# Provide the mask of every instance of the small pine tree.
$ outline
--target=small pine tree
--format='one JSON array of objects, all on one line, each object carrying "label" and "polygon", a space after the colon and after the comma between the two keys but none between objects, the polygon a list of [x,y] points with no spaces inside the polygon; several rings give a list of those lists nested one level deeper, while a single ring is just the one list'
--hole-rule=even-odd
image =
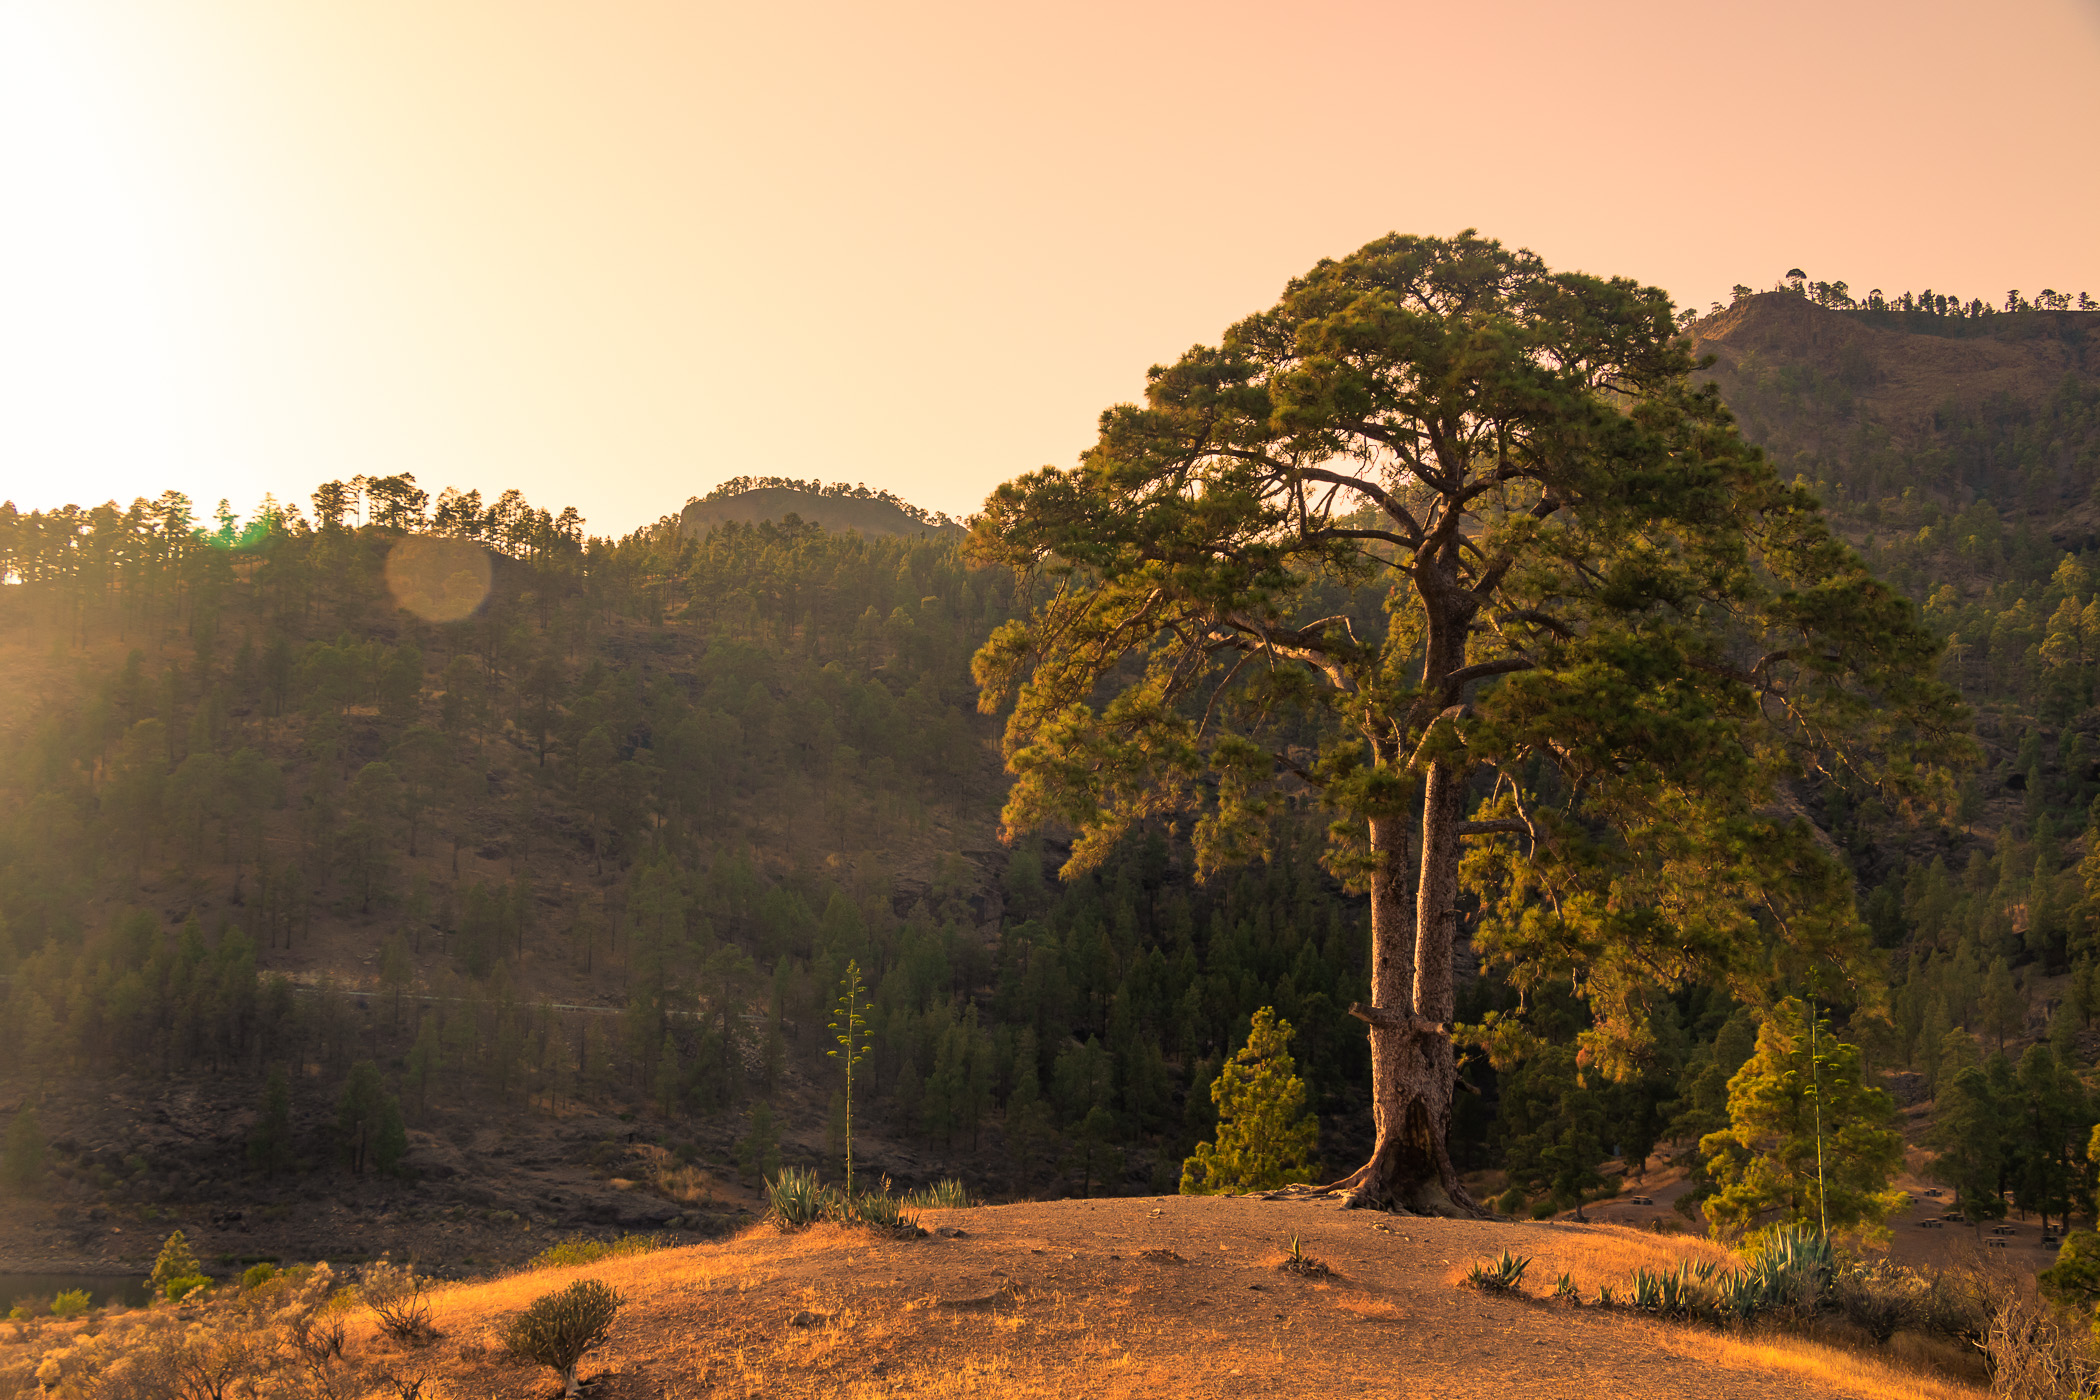
[{"label": "small pine tree", "polygon": [[414,967],[405,935],[398,930],[383,948],[379,968],[379,979],[382,987],[390,993],[392,998],[392,1018],[394,1030],[399,1033],[402,995],[413,980]]},{"label": "small pine tree", "polygon": [[0,1175],[11,1194],[32,1195],[42,1187],[45,1168],[45,1143],[33,1105],[24,1104],[9,1125],[4,1152],[0,1157]]},{"label": "small pine tree", "polygon": [[2036,1281],[2043,1297],[2091,1316],[2096,1305],[2100,1305],[2100,1235],[2090,1231],[2077,1231],[2067,1234],[2053,1266],[2039,1273]]},{"label": "small pine tree", "polygon": [[1905,1159],[1904,1139],[1888,1125],[1896,1110],[1889,1092],[1863,1083],[1859,1049],[1836,1040],[1820,1016],[1812,1026],[1802,1002],[1789,998],[1776,1007],[1759,1032],[1756,1053],[1729,1082],[1729,1128],[1700,1139],[1699,1155],[1719,1189],[1703,1205],[1709,1221],[1725,1229],[1747,1229],[1779,1210],[1786,1220],[1809,1226],[1875,1232],[1908,1198],[1888,1186]]},{"label": "small pine tree", "polygon": [[381,1108],[372,1143],[372,1158],[377,1169],[382,1175],[399,1175],[401,1163],[408,1150],[408,1142],[402,1108],[398,1096],[387,1095]]},{"label": "small pine tree", "polygon": [[442,1049],[437,1030],[437,1018],[433,1013],[421,1017],[416,1038],[406,1060],[406,1073],[408,1081],[415,1086],[415,1096],[419,1109],[427,1107],[431,1080],[442,1064]]},{"label": "small pine tree", "polygon": [[667,1029],[663,1037],[658,1057],[653,1087],[655,1101],[663,1117],[668,1121],[675,1116],[680,1090],[683,1083],[683,1074],[676,1042]]},{"label": "small pine tree", "polygon": [[388,1100],[380,1070],[372,1061],[361,1061],[354,1064],[338,1101],[338,1137],[352,1173],[361,1175],[374,1159],[374,1146]]},{"label": "small pine tree", "polygon": [[1219,1112],[1216,1142],[1197,1144],[1194,1155],[1185,1160],[1179,1189],[1184,1194],[1216,1194],[1233,1191],[1266,1190],[1313,1179],[1318,1127],[1315,1116],[1305,1108],[1306,1090],[1288,1048],[1294,1030],[1268,1006],[1255,1013],[1246,1046],[1223,1065],[1209,1092]]},{"label": "small pine tree", "polygon": [[268,1077],[262,1107],[249,1139],[248,1152],[251,1164],[267,1176],[273,1176],[291,1164],[290,1092],[287,1079],[281,1069],[273,1069]]},{"label": "small pine tree", "polygon": [[769,1182],[779,1176],[781,1160],[775,1115],[769,1103],[761,1101],[750,1110],[748,1132],[737,1145],[736,1152],[740,1170],[748,1178]]},{"label": "small pine tree", "polygon": [[1987,972],[1981,996],[1981,1008],[1986,1028],[1995,1035],[1998,1049],[2004,1050],[2006,1039],[2020,1035],[2025,1029],[2027,1006],[2025,997],[2018,987],[2006,960],[2002,957],[1993,960]]},{"label": "small pine tree", "polygon": [[151,1294],[177,1300],[194,1287],[206,1282],[198,1262],[182,1231],[178,1229],[171,1234],[164,1243],[148,1281]]}]

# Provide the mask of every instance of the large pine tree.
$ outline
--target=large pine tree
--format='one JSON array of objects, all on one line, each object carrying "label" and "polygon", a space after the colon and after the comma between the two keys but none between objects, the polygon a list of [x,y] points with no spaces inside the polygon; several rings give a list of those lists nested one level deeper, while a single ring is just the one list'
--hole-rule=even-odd
[{"label": "large pine tree", "polygon": [[1032,472],[993,493],[973,537],[978,554],[1028,572],[1040,586],[1032,615],[1001,627],[976,659],[984,708],[1014,704],[1006,735],[1009,834],[1050,821],[1077,829],[1073,867],[1096,864],[1136,822],[1185,813],[1206,871],[1262,853],[1278,806],[1316,798],[1335,818],[1337,865],[1369,891],[1373,915],[1370,1026],[1378,1139],[1372,1158],[1339,1186],[1355,1204],[1472,1213],[1445,1148],[1455,1079],[1453,948],[1464,880],[1484,902],[1475,941],[1523,986],[1551,977],[1588,998],[1597,1017],[1584,1059],[1619,1066],[1643,1043],[1649,1000],[1688,977],[1717,975],[1748,994],[1790,957],[1852,972],[1862,943],[1844,870],[1792,800],[1789,781],[1810,773],[1900,802],[1927,788],[1933,764],[1965,744],[1961,707],[1932,677],[1938,647],[1907,603],[1876,582],[1824,525],[1816,501],[1743,442],[1677,336],[1668,295],[1629,281],[1562,272],[1468,232],[1448,241],[1391,235],[1291,282],[1278,304],[1150,374],[1145,404],[1112,407],[1078,468]]}]

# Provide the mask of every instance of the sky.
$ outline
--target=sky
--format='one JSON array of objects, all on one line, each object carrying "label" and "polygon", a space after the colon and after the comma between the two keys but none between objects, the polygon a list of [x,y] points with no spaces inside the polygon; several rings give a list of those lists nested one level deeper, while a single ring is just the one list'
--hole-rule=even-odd
[{"label": "sky", "polygon": [[1815,279],[2001,299],[2007,288],[2100,291],[2100,187],[2090,168],[2100,117],[2100,0],[1771,0],[1756,5],[1653,0],[1237,3],[699,3],[676,0],[0,0],[0,496],[25,509],[179,491],[247,513],[265,492],[300,501],[322,480],[410,471],[425,488],[521,489],[537,506],[579,508],[593,533],[625,534],[738,474],[859,481],[959,515],[1015,473],[1076,460],[1104,407],[1141,395],[1144,371],[1274,301],[1288,278],[1390,231],[1446,235],[1471,226],[1562,267],[1642,279],[1697,307],[1800,267]]}]

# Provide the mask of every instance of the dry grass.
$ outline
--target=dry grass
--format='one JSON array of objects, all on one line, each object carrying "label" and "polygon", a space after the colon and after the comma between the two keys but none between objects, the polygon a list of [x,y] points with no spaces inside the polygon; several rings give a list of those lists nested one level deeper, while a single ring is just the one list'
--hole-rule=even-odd
[{"label": "dry grass", "polygon": [[1736,1336],[1699,1329],[1678,1328],[1662,1344],[1681,1355],[1736,1370],[1813,1379],[1868,1400],[1974,1400],[1988,1390],[1904,1365],[1902,1355],[1869,1354],[1852,1347],[1781,1334]]},{"label": "dry grass", "polygon": [[1681,1261],[1707,1261],[1725,1269],[1739,1262],[1728,1250],[1704,1238],[1680,1235],[1658,1235],[1620,1226],[1597,1224],[1558,1224],[1550,1231],[1541,1231],[1524,1238],[1521,1244],[1497,1245],[1452,1261],[1442,1278],[1452,1287],[1464,1284],[1469,1268],[1481,1259],[1491,1260],[1502,1247],[1529,1258],[1523,1291],[1540,1297],[1550,1293],[1553,1281],[1562,1273],[1568,1274],[1585,1303],[1595,1303],[1600,1286],[1611,1286],[1623,1301],[1629,1276],[1639,1267],[1654,1270],[1675,1269]]},{"label": "dry grass", "polygon": [[[1712,1262],[1719,1268],[1729,1268],[1739,1261],[1726,1249],[1705,1238],[1682,1235],[1658,1235],[1623,1226],[1600,1224],[1560,1224],[1539,1236],[1532,1248],[1514,1250],[1532,1257],[1526,1280],[1533,1285],[1546,1284],[1563,1272],[1569,1275],[1587,1300],[1594,1300],[1600,1284],[1622,1289],[1625,1281],[1637,1268],[1674,1269],[1681,1261]],[[1454,1276],[1463,1277],[1463,1268]]]},{"label": "dry grass", "polygon": [[[537,1298],[584,1278],[606,1281],[627,1299],[607,1346],[582,1366],[593,1400],[927,1396],[1046,1400],[1285,1396],[1298,1400],[1393,1394],[1409,1400],[1647,1400],[1955,1400],[1981,1391],[1907,1370],[1902,1357],[1823,1340],[1771,1335],[1738,1336],[1542,1299],[1557,1271],[1596,1281],[1712,1254],[1705,1242],[1614,1229],[1392,1219],[1302,1203],[1173,1198],[998,1207],[930,1213],[934,1223],[961,1226],[964,1237],[904,1240],[828,1223],[785,1235],[762,1225],[718,1243],[614,1257],[447,1287],[429,1297],[438,1341],[415,1349],[386,1339],[367,1308],[349,1308],[347,1350],[355,1374],[377,1377],[390,1368],[433,1378],[424,1400],[544,1400],[547,1372],[512,1362],[499,1340],[504,1325]],[[1451,1288],[1448,1277],[1473,1258],[1505,1251],[1534,1257],[1533,1286],[1515,1300]],[[1277,1268],[1293,1235],[1337,1272],[1326,1278],[1296,1277]]]},{"label": "dry grass", "polygon": [[[1525,1227],[1371,1217],[1285,1202],[1066,1202],[939,1213],[966,1238],[900,1242],[829,1224],[786,1235],[759,1226],[727,1241],[514,1276],[451,1289],[431,1299],[449,1395],[523,1400],[544,1390],[544,1379],[505,1364],[494,1339],[503,1322],[539,1296],[578,1278],[603,1278],[630,1300],[608,1348],[585,1363],[598,1397],[1010,1397],[1033,1400],[1388,1394],[1445,1400],[1669,1395],[1724,1400],[1852,1396],[1872,1400],[1955,1400],[1981,1393],[1843,1346],[1778,1336],[1741,1338],[1588,1309],[1486,1300],[1448,1287],[1471,1258],[1505,1249],[1533,1256],[1533,1281],[1567,1271],[1593,1296],[1597,1282],[1620,1282],[1631,1269],[1724,1255],[1707,1242],[1606,1226]],[[1296,1279],[1275,1268],[1292,1233],[1339,1272],[1331,1279]],[[354,1324],[352,1346],[383,1347],[367,1317]]]}]

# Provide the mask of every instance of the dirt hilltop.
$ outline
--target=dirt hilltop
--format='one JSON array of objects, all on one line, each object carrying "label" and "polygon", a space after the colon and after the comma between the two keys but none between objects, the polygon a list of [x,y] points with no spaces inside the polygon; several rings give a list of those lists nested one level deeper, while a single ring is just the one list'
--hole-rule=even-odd
[{"label": "dirt hilltop", "polygon": [[[1382,1396],[1498,1400],[1672,1396],[1693,1400],[1822,1397],[1924,1400],[1984,1393],[1837,1347],[1778,1337],[1742,1337],[1542,1300],[1566,1271],[1588,1297],[1636,1267],[1723,1256],[1715,1244],[1614,1226],[1442,1221],[1345,1211],[1330,1203],[1155,1196],[926,1212],[927,1238],[906,1241],[828,1226],[786,1236],[761,1225],[729,1240],[457,1287],[438,1295],[434,1319],[444,1338],[415,1363],[458,1395],[523,1398],[549,1393],[549,1374],[510,1364],[495,1341],[498,1326],[534,1298],[581,1276],[605,1279],[628,1298],[610,1345],[582,1367],[589,1394],[602,1400],[650,1397],[904,1396],[1101,1397]],[[1470,1262],[1506,1249],[1532,1257],[1525,1299],[1497,1299],[1455,1286]],[[1281,1270],[1293,1236],[1334,1275],[1303,1279]],[[384,1349],[368,1325],[353,1346]]]},{"label": "dirt hilltop", "polygon": [[1824,308],[1789,293],[1756,294],[1694,324],[1691,334],[1696,351],[1717,361],[1702,377],[1713,377],[1732,404],[1742,394],[1744,377],[1783,366],[1804,366],[1841,381],[1856,400],[1861,418],[1908,430],[1948,400],[1979,403],[1997,396],[2029,405],[2047,399],[2069,375],[2089,381],[2100,377],[2100,337],[2090,333],[2100,319],[2083,312],[2021,312],[1968,321],[1937,318],[1880,318],[1892,324]]},{"label": "dirt hilltop", "polygon": [[960,537],[963,527],[953,523],[933,523],[918,519],[886,500],[846,496],[828,496],[786,487],[765,486],[710,500],[690,502],[680,513],[680,531],[687,536],[703,536],[714,526],[732,521],[744,524],[784,520],[789,514],[832,531],[855,530],[865,536],[895,536]]}]

